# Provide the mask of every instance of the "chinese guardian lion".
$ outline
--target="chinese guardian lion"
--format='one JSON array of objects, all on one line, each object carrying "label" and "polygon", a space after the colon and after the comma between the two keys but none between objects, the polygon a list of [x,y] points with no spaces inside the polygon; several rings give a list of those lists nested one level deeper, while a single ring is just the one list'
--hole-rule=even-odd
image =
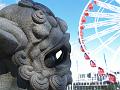
[{"label": "chinese guardian lion", "polygon": [[[20,88],[18,89],[12,89],[8,88],[8,90],[19,90],[23,89],[28,90],[67,90],[67,85],[72,83],[71,70],[70,72],[71,62],[70,57],[71,47],[69,41],[70,37],[69,33],[66,32],[68,27],[67,26],[66,22],[59,18],[55,16],[53,12],[50,9],[43,5],[39,3],[35,2],[31,0],[22,0],[15,4],[7,6],[1,10],[0,11],[0,76],[10,74],[13,79],[15,79],[16,86]],[[56,58],[56,54],[61,51],[61,53],[58,58],[57,56]],[[2,78],[1,77],[0,82],[2,82]]]}]

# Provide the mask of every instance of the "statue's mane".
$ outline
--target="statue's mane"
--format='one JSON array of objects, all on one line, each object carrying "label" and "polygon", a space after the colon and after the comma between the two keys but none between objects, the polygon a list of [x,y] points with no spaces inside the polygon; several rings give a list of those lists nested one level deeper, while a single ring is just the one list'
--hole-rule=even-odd
[{"label": "statue's mane", "polygon": [[[14,77],[16,78],[17,84],[18,87],[23,89],[32,90],[65,90],[67,89],[67,85],[72,83],[71,70],[70,72],[71,62],[70,57],[71,47],[69,41],[70,37],[69,33],[66,33],[67,29],[68,29],[67,25],[65,21],[55,16],[51,10],[42,4],[35,2],[31,0],[21,0],[16,4],[10,5],[0,10],[0,75],[5,74],[10,74]],[[61,51],[61,55],[57,58],[56,56],[59,52],[60,51]],[[10,89],[8,90],[12,90],[14,89]]]},{"label": "statue's mane", "polygon": [[54,16],[53,12],[47,7],[44,5],[40,3],[35,2],[31,0],[22,0],[20,1],[19,1],[18,5],[23,7],[27,7],[32,8],[36,10],[41,10],[46,13],[52,16]]}]

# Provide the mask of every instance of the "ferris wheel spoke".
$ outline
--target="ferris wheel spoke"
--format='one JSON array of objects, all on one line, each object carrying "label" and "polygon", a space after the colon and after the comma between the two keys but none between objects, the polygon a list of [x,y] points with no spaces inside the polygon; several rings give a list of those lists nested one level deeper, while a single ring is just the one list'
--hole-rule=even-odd
[{"label": "ferris wheel spoke", "polygon": [[112,20],[101,21],[92,23],[84,24],[84,29],[95,28],[96,27],[100,27],[112,25],[117,24],[120,22],[120,19],[110,19]]},{"label": "ferris wheel spoke", "polygon": [[103,43],[102,44],[102,45],[95,49],[93,52],[97,52],[96,53],[100,51],[106,46],[107,46],[120,36],[120,31],[117,32],[107,40]]},{"label": "ferris wheel spoke", "polygon": [[99,6],[112,11],[115,12],[120,13],[120,7],[113,5],[112,4],[103,2],[99,0],[96,0],[97,3],[95,3]]},{"label": "ferris wheel spoke", "polygon": [[109,28],[105,29],[101,31],[96,34],[96,33],[92,35],[87,37],[83,40],[85,40],[85,43],[87,43],[91,41],[97,39],[95,38],[99,38],[108,34],[115,31],[120,29],[120,26],[118,25],[114,25],[116,26],[113,26]]},{"label": "ferris wheel spoke", "polygon": [[107,13],[95,12],[87,12],[89,13],[89,17],[99,18],[97,17],[102,18],[119,18],[120,14],[114,13]]},{"label": "ferris wheel spoke", "polygon": [[[120,35],[120,8],[119,4],[115,3],[115,0],[89,0],[88,4],[85,7],[80,18],[79,25],[79,40],[81,47],[80,45],[80,49],[84,54],[85,55],[86,53],[85,60],[88,54],[89,59],[92,60],[99,60],[102,54],[100,53],[104,53],[109,56],[110,56],[109,60],[113,59],[114,60],[118,59],[118,58],[117,54],[115,57],[114,55],[120,52],[120,51],[117,51],[120,47],[118,48],[118,44],[115,43],[119,43]],[[95,46],[91,47],[91,44]],[[117,1],[120,2],[120,0]],[[116,50],[114,49],[118,49],[117,50]]]}]

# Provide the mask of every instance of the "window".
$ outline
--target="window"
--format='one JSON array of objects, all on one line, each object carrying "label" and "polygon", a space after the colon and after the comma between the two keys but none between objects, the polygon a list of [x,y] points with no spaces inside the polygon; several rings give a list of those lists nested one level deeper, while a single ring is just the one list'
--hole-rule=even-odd
[{"label": "window", "polygon": [[117,74],[120,74],[120,72],[117,72]]},{"label": "window", "polygon": [[82,78],[85,78],[85,74],[82,74]]},{"label": "window", "polygon": [[102,82],[100,82],[100,85],[102,85]]},{"label": "window", "polygon": [[88,73],[87,76],[89,78],[91,78],[91,73]]}]

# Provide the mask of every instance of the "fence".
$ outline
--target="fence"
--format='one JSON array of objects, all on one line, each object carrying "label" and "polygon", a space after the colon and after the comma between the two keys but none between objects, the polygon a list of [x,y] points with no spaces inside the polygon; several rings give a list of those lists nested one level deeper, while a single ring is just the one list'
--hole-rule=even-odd
[{"label": "fence", "polygon": [[67,87],[67,90],[120,90],[119,87],[116,86],[116,84],[111,84],[107,82],[91,83],[83,83],[75,82],[73,83]]}]

